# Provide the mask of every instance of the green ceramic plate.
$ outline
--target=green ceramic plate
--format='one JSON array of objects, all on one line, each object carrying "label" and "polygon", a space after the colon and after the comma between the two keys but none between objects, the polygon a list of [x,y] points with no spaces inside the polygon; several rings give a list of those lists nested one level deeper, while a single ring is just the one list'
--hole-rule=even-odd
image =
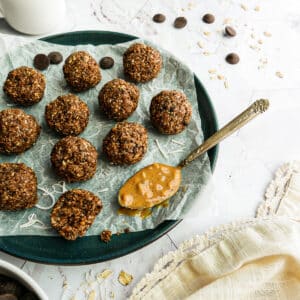
[{"label": "green ceramic plate", "polygon": [[[119,235],[119,236],[114,235],[110,243],[106,244],[99,241],[99,236],[90,236],[81,238],[75,241],[67,241],[59,237],[29,236],[12,236],[0,238],[0,249],[12,255],[33,261],[54,264],[86,264],[104,261],[122,256],[137,250],[161,237],[177,225],[181,221],[165,221],[155,229],[132,233]],[[133,40],[137,37],[116,32],[96,31],[79,31],[51,36],[41,39],[48,42],[65,45],[90,44],[98,45],[103,44],[115,44]],[[204,88],[195,75],[195,83],[197,94],[199,111],[202,122],[202,127],[205,138],[211,136],[217,129],[217,125],[216,116],[211,102]],[[208,152],[209,157],[212,169],[214,169],[217,156],[217,146]]]}]

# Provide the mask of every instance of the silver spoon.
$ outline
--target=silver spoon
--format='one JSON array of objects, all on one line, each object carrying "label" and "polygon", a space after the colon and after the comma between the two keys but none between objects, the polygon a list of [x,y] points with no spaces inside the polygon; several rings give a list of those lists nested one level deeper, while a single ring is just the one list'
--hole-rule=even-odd
[{"label": "silver spoon", "polygon": [[197,148],[193,151],[176,167],[158,163],[155,163],[145,167],[136,173],[126,181],[119,191],[118,199],[120,206],[130,209],[143,210],[157,205],[170,198],[178,191],[181,181],[181,169],[185,167],[194,160],[203,154],[224,139],[242,127],[258,115],[266,111],[269,106],[269,101],[265,99],[261,99],[256,101],[240,114],[206,140]]}]

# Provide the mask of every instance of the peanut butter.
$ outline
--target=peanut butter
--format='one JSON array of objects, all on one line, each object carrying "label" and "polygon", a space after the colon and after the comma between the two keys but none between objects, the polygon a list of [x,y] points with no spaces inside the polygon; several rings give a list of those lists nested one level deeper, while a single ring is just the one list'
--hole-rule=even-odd
[{"label": "peanut butter", "polygon": [[158,163],[155,163],[142,169],[126,181],[119,192],[119,204],[123,207],[140,210],[153,207],[168,199],[176,193],[181,183],[181,169],[178,167],[174,167]]}]

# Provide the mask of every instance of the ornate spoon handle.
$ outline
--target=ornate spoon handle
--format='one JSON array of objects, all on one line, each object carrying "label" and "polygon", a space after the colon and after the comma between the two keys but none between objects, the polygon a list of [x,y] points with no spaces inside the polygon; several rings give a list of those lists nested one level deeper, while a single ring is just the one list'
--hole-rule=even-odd
[{"label": "ornate spoon handle", "polygon": [[184,167],[191,162],[213,147],[221,141],[242,127],[258,115],[264,112],[268,109],[269,105],[269,101],[265,99],[261,99],[256,101],[251,105],[244,111],[239,115],[218,131],[206,140],[197,148],[188,155],[179,165],[180,168]]}]

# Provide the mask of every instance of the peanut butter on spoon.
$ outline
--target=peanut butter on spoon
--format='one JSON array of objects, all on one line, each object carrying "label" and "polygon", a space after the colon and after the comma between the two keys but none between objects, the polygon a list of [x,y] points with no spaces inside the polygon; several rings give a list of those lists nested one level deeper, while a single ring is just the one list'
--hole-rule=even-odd
[{"label": "peanut butter on spoon", "polygon": [[210,137],[191,153],[180,163],[178,167],[171,166],[159,163],[155,163],[145,167],[136,173],[126,181],[119,191],[118,199],[120,206],[130,209],[141,210],[153,207],[172,197],[179,189],[181,181],[181,169],[194,160],[213,147],[228,136],[243,126],[259,114],[265,112],[269,106],[269,101],[264,99],[256,101],[244,111],[230,122]]}]

